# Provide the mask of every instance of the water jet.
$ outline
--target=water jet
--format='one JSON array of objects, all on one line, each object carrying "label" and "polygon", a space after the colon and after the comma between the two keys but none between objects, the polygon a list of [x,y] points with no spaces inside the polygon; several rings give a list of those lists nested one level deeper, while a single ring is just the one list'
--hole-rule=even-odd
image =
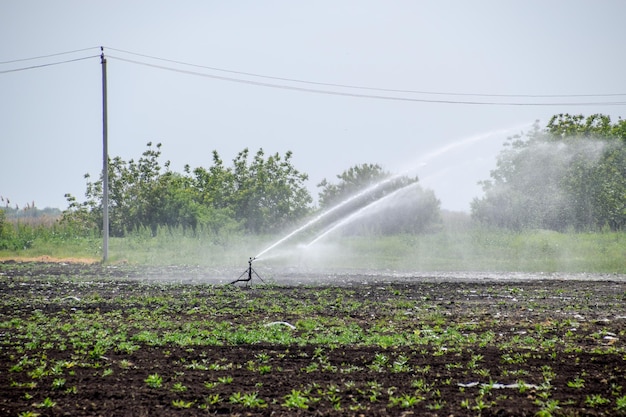
[{"label": "water jet", "polygon": [[[375,192],[391,182],[409,174],[424,166],[429,165],[432,161],[458,149],[484,141],[497,135],[507,134],[513,131],[522,129],[530,124],[527,123],[516,127],[496,130],[463,138],[452,143],[445,145],[427,153],[422,157],[398,174],[394,174],[348,197],[329,209],[324,211],[294,230],[290,232],[257,254],[253,259],[258,258],[294,237],[320,223],[350,204]],[[355,212],[348,213],[344,217],[317,236],[304,247],[308,248],[338,228],[349,223],[366,211],[381,204],[397,192],[414,184],[414,182],[366,205],[365,207],[357,208]]]},{"label": "water jet", "polygon": [[398,189],[389,194],[382,197],[362,207],[340,220],[318,235],[314,239],[304,246],[305,250],[310,247],[340,228],[356,220],[368,212],[381,205],[391,200],[410,188],[418,185],[418,183],[414,182]]}]

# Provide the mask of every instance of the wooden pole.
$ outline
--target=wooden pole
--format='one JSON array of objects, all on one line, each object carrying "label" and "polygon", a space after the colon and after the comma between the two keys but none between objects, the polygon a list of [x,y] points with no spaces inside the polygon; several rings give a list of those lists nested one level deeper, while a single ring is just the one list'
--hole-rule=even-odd
[{"label": "wooden pole", "polygon": [[106,61],[103,50],[101,46],[102,83],[102,97],[103,119],[103,186],[103,196],[102,200],[103,214],[103,262],[108,261],[109,229],[109,215],[108,211],[109,205],[109,198],[108,159],[108,136],[107,103],[107,84]]}]

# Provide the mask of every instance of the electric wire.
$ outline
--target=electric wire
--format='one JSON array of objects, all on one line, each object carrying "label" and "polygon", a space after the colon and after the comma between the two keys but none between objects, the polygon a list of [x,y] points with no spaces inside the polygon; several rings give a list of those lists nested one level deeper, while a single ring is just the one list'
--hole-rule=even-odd
[{"label": "electric wire", "polygon": [[354,89],[399,93],[431,95],[460,96],[488,97],[519,98],[571,98],[594,97],[611,97],[626,96],[626,93],[585,94],[495,94],[473,93],[440,92],[404,89],[395,89],[361,86],[345,84],[320,82],[291,78],[264,75],[256,73],[232,70],[209,66],[201,65],[144,54],[134,52],[105,46],[106,49],[140,57],[145,58],[198,68],[234,74],[274,80],[300,83],[313,85]]},{"label": "electric wire", "polygon": [[[183,66],[271,80],[317,86],[333,87],[334,89],[323,89],[276,83],[224,76],[189,70],[111,55],[106,56],[125,62],[175,72],[230,82],[280,89],[311,93],[369,99],[429,103],[475,105],[506,106],[586,106],[590,105],[609,106],[617,106],[626,105],[626,101],[547,102],[489,101],[446,99],[436,99],[361,93],[337,90],[335,88],[405,94],[420,94],[425,95],[506,98],[568,98],[615,97],[626,96],[626,93],[596,94],[537,95],[525,94],[491,94],[453,93],[369,87],[344,84],[318,82],[298,79],[263,75],[249,72],[237,71],[214,67],[195,64],[143,54],[115,48],[107,47],[105,48],[122,53]],[[10,73],[63,64],[80,61],[97,57],[104,57],[104,46],[86,48],[33,57],[0,62],[0,64],[8,64],[83,52],[97,48],[101,50],[101,55],[95,55],[5,70],[0,70],[0,74]]]},{"label": "electric wire", "polygon": [[63,55],[71,54],[75,53],[82,52],[98,48],[100,47],[89,47],[91,48],[86,48],[69,51],[39,56],[19,59],[12,60],[8,61],[4,61],[0,62],[0,64],[8,64],[12,63],[28,61],[33,60],[46,58],[58,56]]},{"label": "electric wire", "polygon": [[345,92],[334,90],[326,90],[265,82],[210,74],[184,69],[150,63],[121,57],[113,55],[107,55],[107,57],[124,62],[180,73],[225,81],[272,88],[337,96],[384,100],[397,101],[430,103],[451,104],[478,105],[505,106],[575,106],[598,105],[626,105],[626,101],[620,102],[547,102],[543,103],[535,102],[508,102],[486,101],[453,100],[449,99],[427,99],[423,98],[368,94],[349,92]]},{"label": "electric wire", "polygon": [[25,67],[16,68],[7,70],[0,70],[0,74],[4,74],[9,73],[29,70],[33,69],[46,67],[63,64],[74,62],[100,57],[100,55],[92,55],[94,56],[89,56],[78,58],[61,61],[47,63],[41,64]]}]

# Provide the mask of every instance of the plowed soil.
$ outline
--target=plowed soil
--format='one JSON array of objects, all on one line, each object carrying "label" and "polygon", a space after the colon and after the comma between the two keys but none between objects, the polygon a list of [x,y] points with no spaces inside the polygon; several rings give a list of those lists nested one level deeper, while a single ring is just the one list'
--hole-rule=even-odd
[{"label": "plowed soil", "polygon": [[[185,416],[210,415],[270,416],[297,415],[376,416],[423,415],[453,416],[626,415],[626,282],[619,276],[563,278],[558,277],[493,276],[477,274],[393,276],[382,274],[334,276],[332,281],[292,275],[289,279],[258,279],[235,286],[222,283],[229,272],[203,280],[203,271],[181,267],[159,270],[77,264],[1,262],[0,271],[0,416]],[[271,339],[255,339],[255,331],[272,328]],[[151,315],[152,322],[138,320],[141,314]],[[73,333],[79,325],[86,336]],[[148,383],[158,375],[161,384]],[[113,344],[100,345],[111,338]]]}]

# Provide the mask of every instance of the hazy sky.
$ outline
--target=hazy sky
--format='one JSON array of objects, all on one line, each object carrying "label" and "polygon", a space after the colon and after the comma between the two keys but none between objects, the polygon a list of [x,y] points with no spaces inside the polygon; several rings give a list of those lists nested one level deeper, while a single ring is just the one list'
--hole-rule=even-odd
[{"label": "hazy sky", "polygon": [[[102,113],[100,45],[108,59],[109,156],[138,159],[149,141],[162,143],[163,161],[170,160],[174,171],[182,172],[183,165],[210,167],[212,150],[217,150],[227,165],[246,146],[253,153],[262,148],[268,153],[293,151],[294,166],[311,177],[307,185],[316,198],[318,183],[324,178],[334,181],[336,175],[356,164],[376,162],[392,173],[411,172],[441,199],[443,208],[468,211],[471,199],[482,194],[476,182],[487,178],[505,138],[539,120],[543,127],[554,113],[609,114],[615,121],[626,114],[626,105],[602,105],[607,102],[626,102],[625,1],[526,0],[522,1],[174,1],[4,1],[0,2],[0,174],[0,195],[21,207],[33,201],[37,207],[66,207],[65,192],[84,200],[86,172],[95,179],[102,169]],[[21,71],[5,71],[81,58],[88,59]],[[87,50],[33,60],[4,62],[83,49]],[[155,66],[167,67],[203,75],[164,70]],[[234,82],[214,76],[258,83]]]}]

